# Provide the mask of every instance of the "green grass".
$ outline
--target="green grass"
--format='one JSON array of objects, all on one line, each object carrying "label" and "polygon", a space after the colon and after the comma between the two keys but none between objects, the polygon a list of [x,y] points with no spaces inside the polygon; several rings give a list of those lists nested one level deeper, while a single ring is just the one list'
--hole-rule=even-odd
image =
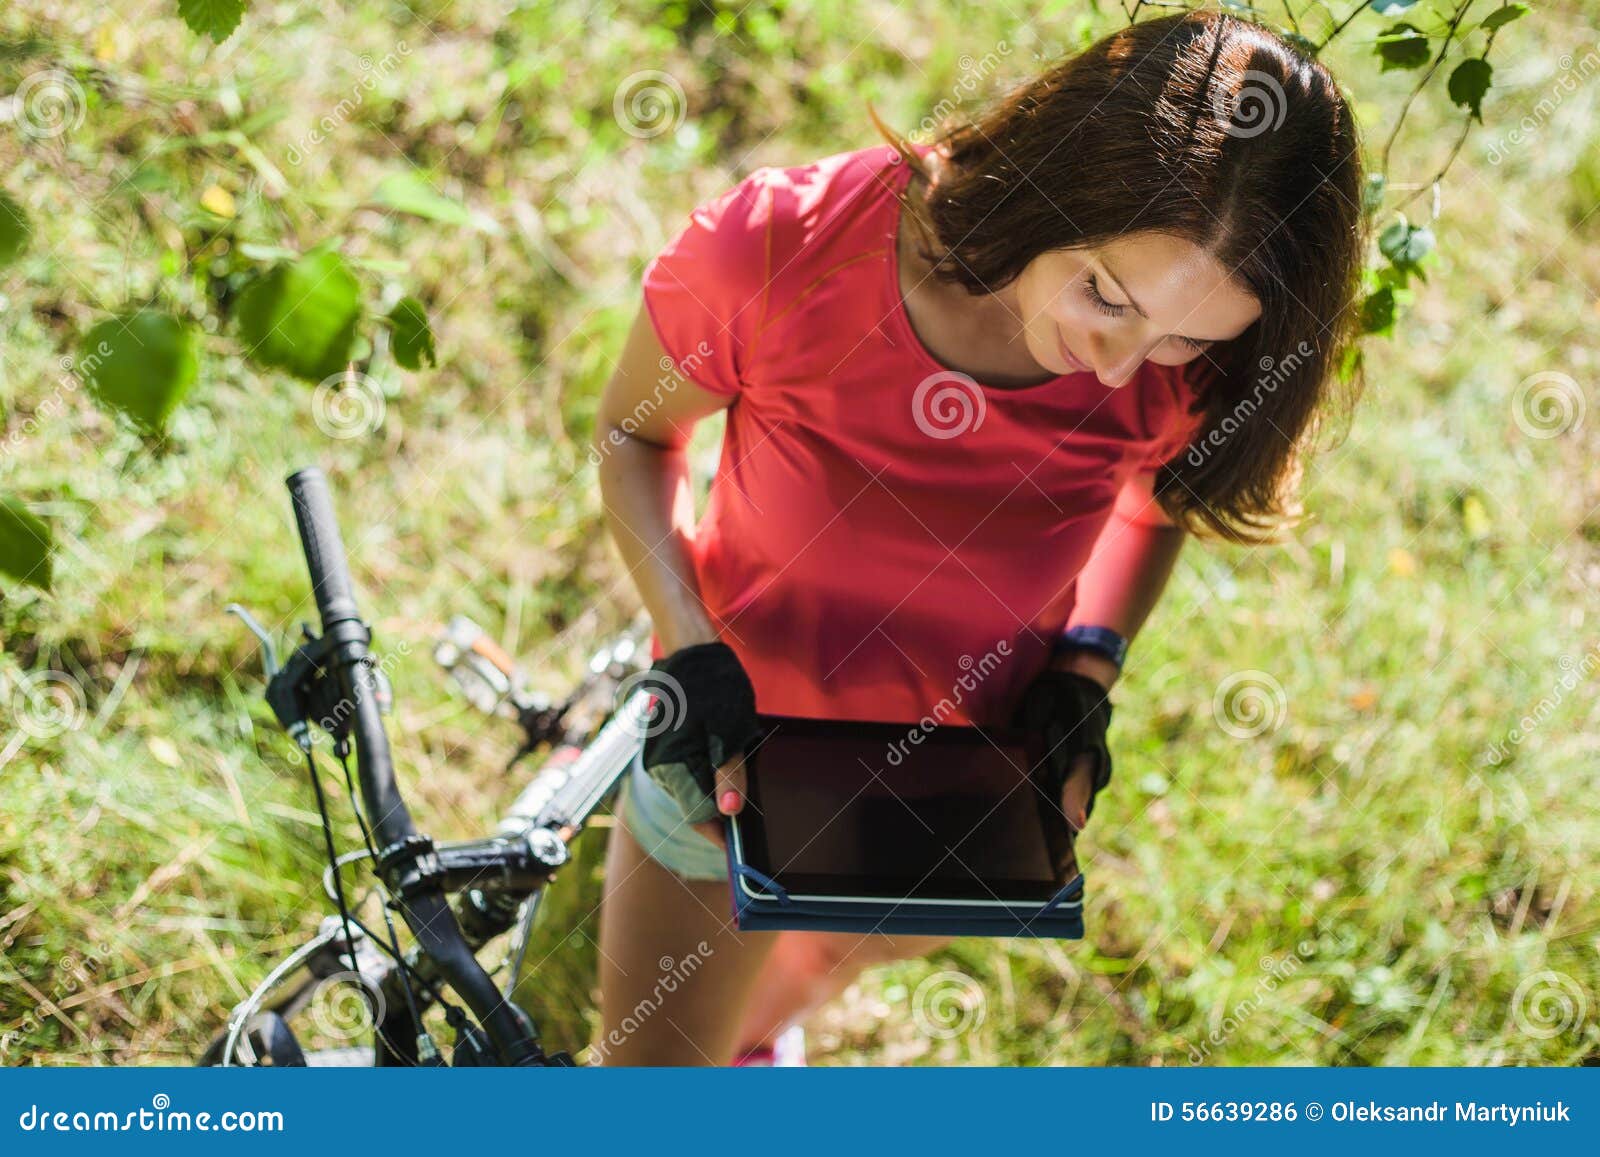
[{"label": "green grass", "polygon": [[[53,594],[11,589],[0,606],[0,681],[65,671],[85,690],[86,715],[72,731],[20,743],[0,770],[0,1026],[6,1063],[179,1063],[221,1025],[229,1007],[321,917],[319,836],[308,786],[269,727],[253,641],[221,608],[241,600],[284,635],[311,614],[281,478],[311,460],[330,472],[367,612],[398,662],[392,735],[413,809],[439,837],[482,831],[517,790],[500,772],[514,735],[469,713],[430,667],[432,623],[471,613],[558,691],[595,641],[637,607],[606,542],[585,444],[596,399],[636,302],[639,269],[694,205],[758,164],[795,163],[873,141],[865,100],[908,129],[953,89],[961,60],[1009,40],[1001,79],[1078,36],[1077,6],[950,4],[924,23],[893,4],[815,1],[776,21],[753,10],[721,35],[703,5],[682,3],[676,32],[640,3],[597,25],[580,5],[389,4],[257,6],[233,41],[208,51],[159,6],[23,3],[0,12],[0,34],[31,49],[0,55],[0,92],[43,64],[85,69],[86,119],[62,140],[27,145],[0,132],[0,184],[26,205],[40,234],[29,256],[0,274],[0,433],[27,432],[0,460],[0,484],[49,520],[61,545]],[[1091,936],[1081,944],[965,940],[933,958],[875,969],[810,1023],[818,1063],[1435,1064],[1569,1063],[1600,1058],[1600,848],[1594,683],[1563,687],[1564,662],[1600,661],[1594,592],[1600,581],[1600,414],[1555,439],[1530,438],[1516,419],[1517,387],[1536,372],[1565,373],[1595,400],[1600,79],[1583,79],[1529,140],[1490,165],[1487,144],[1552,91],[1562,54],[1589,50],[1595,5],[1554,3],[1507,30],[1487,119],[1445,184],[1440,259],[1398,338],[1368,347],[1369,391],[1346,438],[1314,461],[1305,492],[1312,519],[1280,548],[1191,547],[1132,657],[1113,731],[1117,779],[1087,838]],[[307,386],[253,370],[218,340],[165,445],[145,444],[59,377],[58,360],[101,313],[156,290],[168,241],[214,182],[233,193],[241,219],[300,246],[322,239],[321,220],[347,220],[348,252],[405,270],[398,280],[429,302],[440,341],[440,368],[393,380],[375,436],[338,442],[318,430]],[[535,1001],[569,1048],[591,1027],[598,832],[554,899]],[[383,177],[416,164],[502,228],[496,236],[357,207]],[[693,114],[677,133],[640,141],[620,131],[611,111],[618,84],[643,67],[674,75]],[[1269,690],[1277,725],[1240,739],[1218,726],[1213,697],[1242,671]],[[403,39],[408,51],[345,125],[291,168],[288,151]],[[1413,177],[1431,171],[1455,124],[1434,102],[1419,102]],[[1359,63],[1361,115],[1383,125],[1404,82]],[[1547,717],[1495,767],[1481,757],[1545,699]],[[267,197],[263,160],[290,175],[288,195]],[[1355,37],[1333,56],[1336,70],[1368,49]],[[941,1007],[956,1031],[928,1031]]]}]

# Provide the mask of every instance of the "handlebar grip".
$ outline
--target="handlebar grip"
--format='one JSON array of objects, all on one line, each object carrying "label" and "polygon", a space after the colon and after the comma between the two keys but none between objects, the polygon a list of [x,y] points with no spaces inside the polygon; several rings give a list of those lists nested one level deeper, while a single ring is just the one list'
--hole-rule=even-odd
[{"label": "handlebar grip", "polygon": [[345,552],[332,505],[326,478],[318,467],[306,467],[289,476],[287,483],[324,633],[336,622],[359,618]]}]

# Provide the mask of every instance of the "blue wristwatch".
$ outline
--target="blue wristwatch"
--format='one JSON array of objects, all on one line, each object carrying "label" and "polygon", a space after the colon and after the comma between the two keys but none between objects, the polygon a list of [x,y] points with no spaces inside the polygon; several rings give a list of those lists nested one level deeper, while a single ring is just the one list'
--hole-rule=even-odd
[{"label": "blue wristwatch", "polygon": [[1052,647],[1052,658],[1070,650],[1086,650],[1104,657],[1114,664],[1120,673],[1129,645],[1129,640],[1111,628],[1091,625],[1076,625],[1065,630],[1057,637]]}]

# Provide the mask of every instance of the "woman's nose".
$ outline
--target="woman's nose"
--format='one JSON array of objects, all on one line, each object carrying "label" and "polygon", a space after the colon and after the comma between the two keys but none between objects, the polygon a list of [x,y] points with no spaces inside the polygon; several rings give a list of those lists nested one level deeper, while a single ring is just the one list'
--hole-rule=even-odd
[{"label": "woman's nose", "polygon": [[1109,389],[1122,387],[1130,380],[1149,352],[1141,347],[1131,347],[1124,343],[1094,341],[1092,345],[1093,368],[1102,385]]}]

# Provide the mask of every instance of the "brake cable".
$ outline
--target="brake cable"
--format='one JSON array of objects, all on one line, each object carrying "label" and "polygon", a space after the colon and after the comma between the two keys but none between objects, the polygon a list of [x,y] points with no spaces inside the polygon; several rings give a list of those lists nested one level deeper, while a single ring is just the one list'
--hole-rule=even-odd
[{"label": "brake cable", "polygon": [[322,878],[324,893],[331,902],[336,899],[332,878],[334,873],[340,872],[349,865],[373,858],[367,849],[355,849],[341,855],[336,864],[323,867]]},{"label": "brake cable", "polygon": [[[411,983],[411,970],[406,964],[401,952],[390,909],[391,898],[378,873],[379,886],[383,893],[384,899],[380,906],[393,954],[401,969],[401,984],[410,1017],[417,1030],[419,1059],[422,1063],[431,1065],[439,1060],[440,1055],[437,1043],[424,1024]],[[349,741],[341,739],[335,744],[335,753],[339,758],[352,808],[361,831],[368,856],[375,862],[378,858],[365,817],[358,800],[357,792],[348,759]],[[338,862],[335,858],[332,866],[338,887],[342,895]]]},{"label": "brake cable", "polygon": [[[344,892],[341,873],[334,871],[335,901],[343,930],[350,964],[362,993],[368,1000],[373,1020],[374,1036],[394,1053],[394,1047],[386,1038],[378,1021],[376,1001],[372,1000],[354,947],[355,943],[351,930],[351,918]],[[333,836],[330,816],[308,735],[299,742],[306,760],[320,817],[329,863],[337,864],[338,858]],[[410,1000],[409,983],[406,989]]]}]

